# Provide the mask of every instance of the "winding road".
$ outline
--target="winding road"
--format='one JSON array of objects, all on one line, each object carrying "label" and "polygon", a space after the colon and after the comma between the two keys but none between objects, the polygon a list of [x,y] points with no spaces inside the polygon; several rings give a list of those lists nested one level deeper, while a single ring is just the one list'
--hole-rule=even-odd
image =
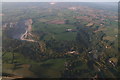
[{"label": "winding road", "polygon": [[23,40],[33,42],[37,42],[34,40],[29,38],[28,36],[34,37],[33,36],[31,33],[32,27],[32,22],[33,24],[32,19],[29,19],[25,21],[25,25],[27,26],[25,33],[21,35],[20,40]]}]

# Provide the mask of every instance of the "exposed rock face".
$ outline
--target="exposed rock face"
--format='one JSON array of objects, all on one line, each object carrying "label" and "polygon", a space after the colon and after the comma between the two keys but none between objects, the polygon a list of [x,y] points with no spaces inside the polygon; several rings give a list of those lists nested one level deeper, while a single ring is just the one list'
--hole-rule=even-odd
[{"label": "exposed rock face", "polygon": [[32,27],[32,23],[33,23],[32,19],[29,19],[25,21],[26,28],[26,32],[25,33],[21,35],[20,39],[23,40],[34,42],[35,42],[37,41],[33,40],[34,36],[35,35],[31,34]]}]

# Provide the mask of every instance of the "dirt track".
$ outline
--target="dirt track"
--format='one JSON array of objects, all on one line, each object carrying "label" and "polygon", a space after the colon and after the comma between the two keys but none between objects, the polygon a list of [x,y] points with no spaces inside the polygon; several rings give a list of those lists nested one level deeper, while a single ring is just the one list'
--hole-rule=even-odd
[{"label": "dirt track", "polygon": [[36,41],[32,39],[29,39],[26,37],[31,36],[33,37],[32,33],[31,35],[32,25],[32,19],[28,19],[25,23],[26,27],[27,25],[26,32],[25,33],[21,35],[20,39],[23,40],[32,42],[36,42]]}]

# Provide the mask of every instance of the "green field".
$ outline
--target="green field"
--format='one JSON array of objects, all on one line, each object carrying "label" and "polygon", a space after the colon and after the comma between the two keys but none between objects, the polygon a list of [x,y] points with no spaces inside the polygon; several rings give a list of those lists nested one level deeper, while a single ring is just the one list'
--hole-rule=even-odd
[{"label": "green field", "polygon": [[76,27],[71,25],[61,24],[53,24],[39,23],[35,23],[33,26],[33,31],[40,31],[46,34],[44,35],[43,40],[48,40],[52,39],[61,40],[75,40],[76,36],[76,33],[78,32],[67,32],[64,30],[69,29],[76,29]]},{"label": "green field", "polygon": [[37,74],[35,75],[38,75],[40,77],[46,78],[44,77],[52,78],[56,78],[61,77],[61,72],[65,71],[64,70],[64,65],[65,59],[49,59],[51,60],[44,61],[38,64],[33,64],[30,69],[32,71],[35,73]]},{"label": "green field", "polygon": [[[3,57],[4,60],[3,65],[4,66],[3,73],[7,73],[16,75],[26,77],[32,76],[30,77],[37,77],[37,76],[41,77],[39,76],[44,77],[51,77],[55,78],[56,76],[56,78],[61,77],[61,73],[63,72],[64,68],[64,61],[65,63],[66,59],[49,59],[44,61],[40,61],[39,63],[35,61],[29,60],[31,59],[26,58],[21,55],[17,53],[15,53],[14,64],[11,63],[13,55],[12,57],[12,54],[14,53],[6,53]],[[16,65],[15,63],[16,61]]]}]

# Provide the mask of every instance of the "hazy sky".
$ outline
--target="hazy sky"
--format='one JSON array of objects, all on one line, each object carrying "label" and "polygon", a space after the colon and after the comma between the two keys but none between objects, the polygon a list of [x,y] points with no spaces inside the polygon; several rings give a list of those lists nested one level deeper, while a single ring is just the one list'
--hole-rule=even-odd
[{"label": "hazy sky", "polygon": [[116,2],[120,1],[120,0],[0,0],[0,1],[5,2]]}]

